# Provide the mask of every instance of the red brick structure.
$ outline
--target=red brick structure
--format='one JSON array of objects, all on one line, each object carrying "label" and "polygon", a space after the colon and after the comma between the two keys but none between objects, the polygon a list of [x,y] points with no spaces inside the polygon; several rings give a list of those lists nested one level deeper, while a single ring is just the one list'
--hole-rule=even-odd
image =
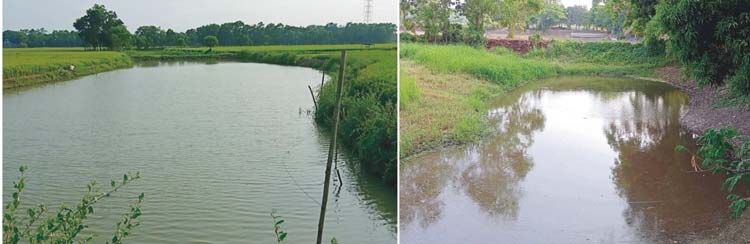
[{"label": "red brick structure", "polygon": [[[501,46],[512,50],[515,52],[524,54],[530,52],[532,49],[532,45],[531,41],[527,40],[513,39],[487,39],[485,45],[487,49],[492,49],[498,46]],[[538,47],[546,48],[550,42],[549,40],[544,40],[538,43]]]}]

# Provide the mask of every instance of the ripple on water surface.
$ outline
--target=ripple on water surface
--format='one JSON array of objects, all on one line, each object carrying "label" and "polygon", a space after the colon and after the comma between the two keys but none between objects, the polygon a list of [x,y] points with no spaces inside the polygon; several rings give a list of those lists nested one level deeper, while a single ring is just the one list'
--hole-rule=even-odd
[{"label": "ripple on water surface", "polygon": [[[98,205],[89,223],[101,243],[109,237],[121,215],[140,192],[145,192],[142,223],[129,238],[133,243],[272,243],[274,239],[271,210],[276,208],[286,221],[285,226],[291,243],[313,242],[315,238],[325,162],[329,139],[314,123],[309,115],[299,112],[313,107],[306,85],[317,85],[320,74],[312,69],[248,63],[222,63],[209,65],[197,63],[163,63],[110,72],[4,95],[4,165],[4,199],[8,199],[13,182],[18,176],[17,168],[21,163],[29,166],[26,200],[31,203],[73,202],[79,198],[89,179],[97,179],[102,182],[121,178],[123,172],[140,171],[144,177],[110,199]],[[339,194],[331,196],[326,227],[326,240],[334,236],[344,243],[395,243],[395,191],[362,174],[346,155],[341,155],[344,184]]]}]

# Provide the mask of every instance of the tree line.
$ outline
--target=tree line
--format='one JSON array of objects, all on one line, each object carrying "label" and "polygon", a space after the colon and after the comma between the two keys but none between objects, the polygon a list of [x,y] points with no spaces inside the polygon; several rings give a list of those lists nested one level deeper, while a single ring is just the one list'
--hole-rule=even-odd
[{"label": "tree line", "polygon": [[240,21],[217,24],[210,24],[191,29],[184,32],[177,32],[171,29],[163,29],[158,26],[139,26],[133,34],[127,29],[124,22],[118,18],[116,12],[108,10],[102,5],[98,4],[87,10],[85,15],[75,21],[73,26],[77,31],[69,31],[65,30],[48,32],[44,29],[26,29],[17,31],[7,30],[3,32],[3,43],[5,47],[82,47],[99,50],[103,49],[116,50],[132,48],[149,48],[171,46],[202,46],[213,42],[214,38],[219,42],[215,45],[229,46],[248,45],[290,45],[313,44],[347,44],[360,43],[365,44],[394,42],[396,38],[396,26],[391,23],[366,24],[362,23],[349,23],[342,25],[331,23],[324,25],[311,25],[304,27],[261,22],[254,24],[247,24]]},{"label": "tree line", "polygon": [[580,5],[565,7],[557,0],[401,0],[400,10],[401,24],[409,31],[416,34],[416,28],[422,29],[425,34],[425,38],[432,41],[445,42],[461,41],[468,42],[480,42],[483,38],[486,28],[493,27],[503,27],[508,28],[508,38],[514,38],[516,31],[531,29],[546,31],[556,26],[579,29],[608,31],[613,30],[620,30],[617,20],[619,15],[612,7],[604,4],[604,0],[593,0],[591,9]]},{"label": "tree line", "polygon": [[541,31],[557,26],[565,25],[570,28],[594,29],[610,33],[613,37],[641,40],[648,51],[654,55],[668,55],[680,61],[690,75],[702,85],[728,83],[731,90],[741,103],[750,104],[750,30],[750,0],[708,0],[704,1],[684,0],[592,0],[592,7],[578,6],[563,7],[558,0],[401,0],[400,15],[402,26],[411,33],[416,33],[417,27],[425,32],[422,38],[409,33],[401,34],[403,40],[422,40],[430,42],[462,42],[474,45],[482,45],[485,40],[485,29],[492,27],[508,27],[508,37],[513,39],[515,31],[521,31],[531,28]]}]

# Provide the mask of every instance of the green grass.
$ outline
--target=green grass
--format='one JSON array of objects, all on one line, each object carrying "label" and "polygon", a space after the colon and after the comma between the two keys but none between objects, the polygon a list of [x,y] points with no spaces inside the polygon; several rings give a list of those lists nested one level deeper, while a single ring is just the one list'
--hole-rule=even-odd
[{"label": "green grass", "polygon": [[[125,53],[119,52],[103,51],[97,52],[85,51],[81,48],[27,48],[23,49],[3,49],[3,88],[12,88],[25,86],[54,81],[65,80],[96,73],[132,66],[132,61]],[[69,71],[69,65],[75,65],[75,70]]]},{"label": "green grass", "polygon": [[430,45],[405,43],[401,45],[401,57],[413,60],[420,64],[424,65],[433,71],[447,73],[465,73],[470,74],[478,78],[488,80],[506,88],[513,88],[525,81],[556,75],[556,66],[545,62],[531,59],[525,59],[521,57],[510,53],[504,54],[499,54],[496,52],[489,52],[481,48],[476,48],[463,45]]},{"label": "green grass", "polygon": [[400,73],[399,92],[399,101],[400,107],[404,107],[408,106],[418,100],[420,96],[419,90],[416,79],[408,74],[402,70]]},{"label": "green grass", "polygon": [[560,75],[649,76],[655,76],[655,69],[677,63],[673,60],[662,56],[651,56],[643,45],[623,42],[591,42],[555,41],[547,49],[538,49],[524,55],[516,54],[504,48],[489,50],[462,45],[434,45],[414,43],[401,43],[400,54],[402,59],[401,98],[400,157],[407,157],[415,153],[444,145],[478,140],[487,127],[487,121],[479,111],[485,111],[489,100],[528,82]]},{"label": "green grass", "polygon": [[503,88],[489,81],[480,79],[464,73],[443,73],[432,70],[411,60],[401,60],[401,96],[404,96],[404,81],[413,80],[420,98],[412,100],[400,108],[400,157],[405,157],[440,146],[472,141],[476,140],[487,128],[485,118],[478,111],[486,111],[487,102],[503,92]]},{"label": "green grass", "polygon": [[[395,49],[389,50],[356,50],[347,52],[347,62],[344,87],[344,97],[342,101],[342,116],[339,129],[339,135],[345,145],[349,145],[359,156],[360,161],[371,171],[378,175],[389,184],[395,186],[397,171],[397,119],[396,98],[397,92],[397,55]],[[331,126],[333,122],[332,116],[334,107],[336,83],[328,81],[320,90],[318,102],[318,111],[316,111],[316,120],[324,125]],[[336,79],[336,72],[340,61],[339,52],[333,53],[322,53],[316,56],[305,56],[309,58],[326,59],[321,68],[333,76],[332,81]]]}]

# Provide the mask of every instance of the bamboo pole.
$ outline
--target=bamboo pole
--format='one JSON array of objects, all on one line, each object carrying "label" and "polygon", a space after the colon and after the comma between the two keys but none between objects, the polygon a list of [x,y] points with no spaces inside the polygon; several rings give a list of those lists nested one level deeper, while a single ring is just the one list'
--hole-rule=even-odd
[{"label": "bamboo pole", "polygon": [[315,96],[312,89],[310,85],[308,85],[309,90],[313,100],[315,108],[315,111],[319,110],[318,109],[317,104],[317,100],[316,102]]},{"label": "bamboo pole", "polygon": [[323,72],[320,73],[322,74],[321,81],[321,90],[323,85],[324,85],[325,73]]},{"label": "bamboo pole", "polygon": [[337,141],[337,135],[339,123],[339,115],[341,104],[341,99],[343,87],[343,81],[346,62],[346,51],[342,50],[341,54],[336,95],[334,114],[334,125],[333,136],[329,147],[329,151],[326,166],[324,185],[318,228],[317,237],[317,244],[321,244],[327,204],[332,164]]}]

